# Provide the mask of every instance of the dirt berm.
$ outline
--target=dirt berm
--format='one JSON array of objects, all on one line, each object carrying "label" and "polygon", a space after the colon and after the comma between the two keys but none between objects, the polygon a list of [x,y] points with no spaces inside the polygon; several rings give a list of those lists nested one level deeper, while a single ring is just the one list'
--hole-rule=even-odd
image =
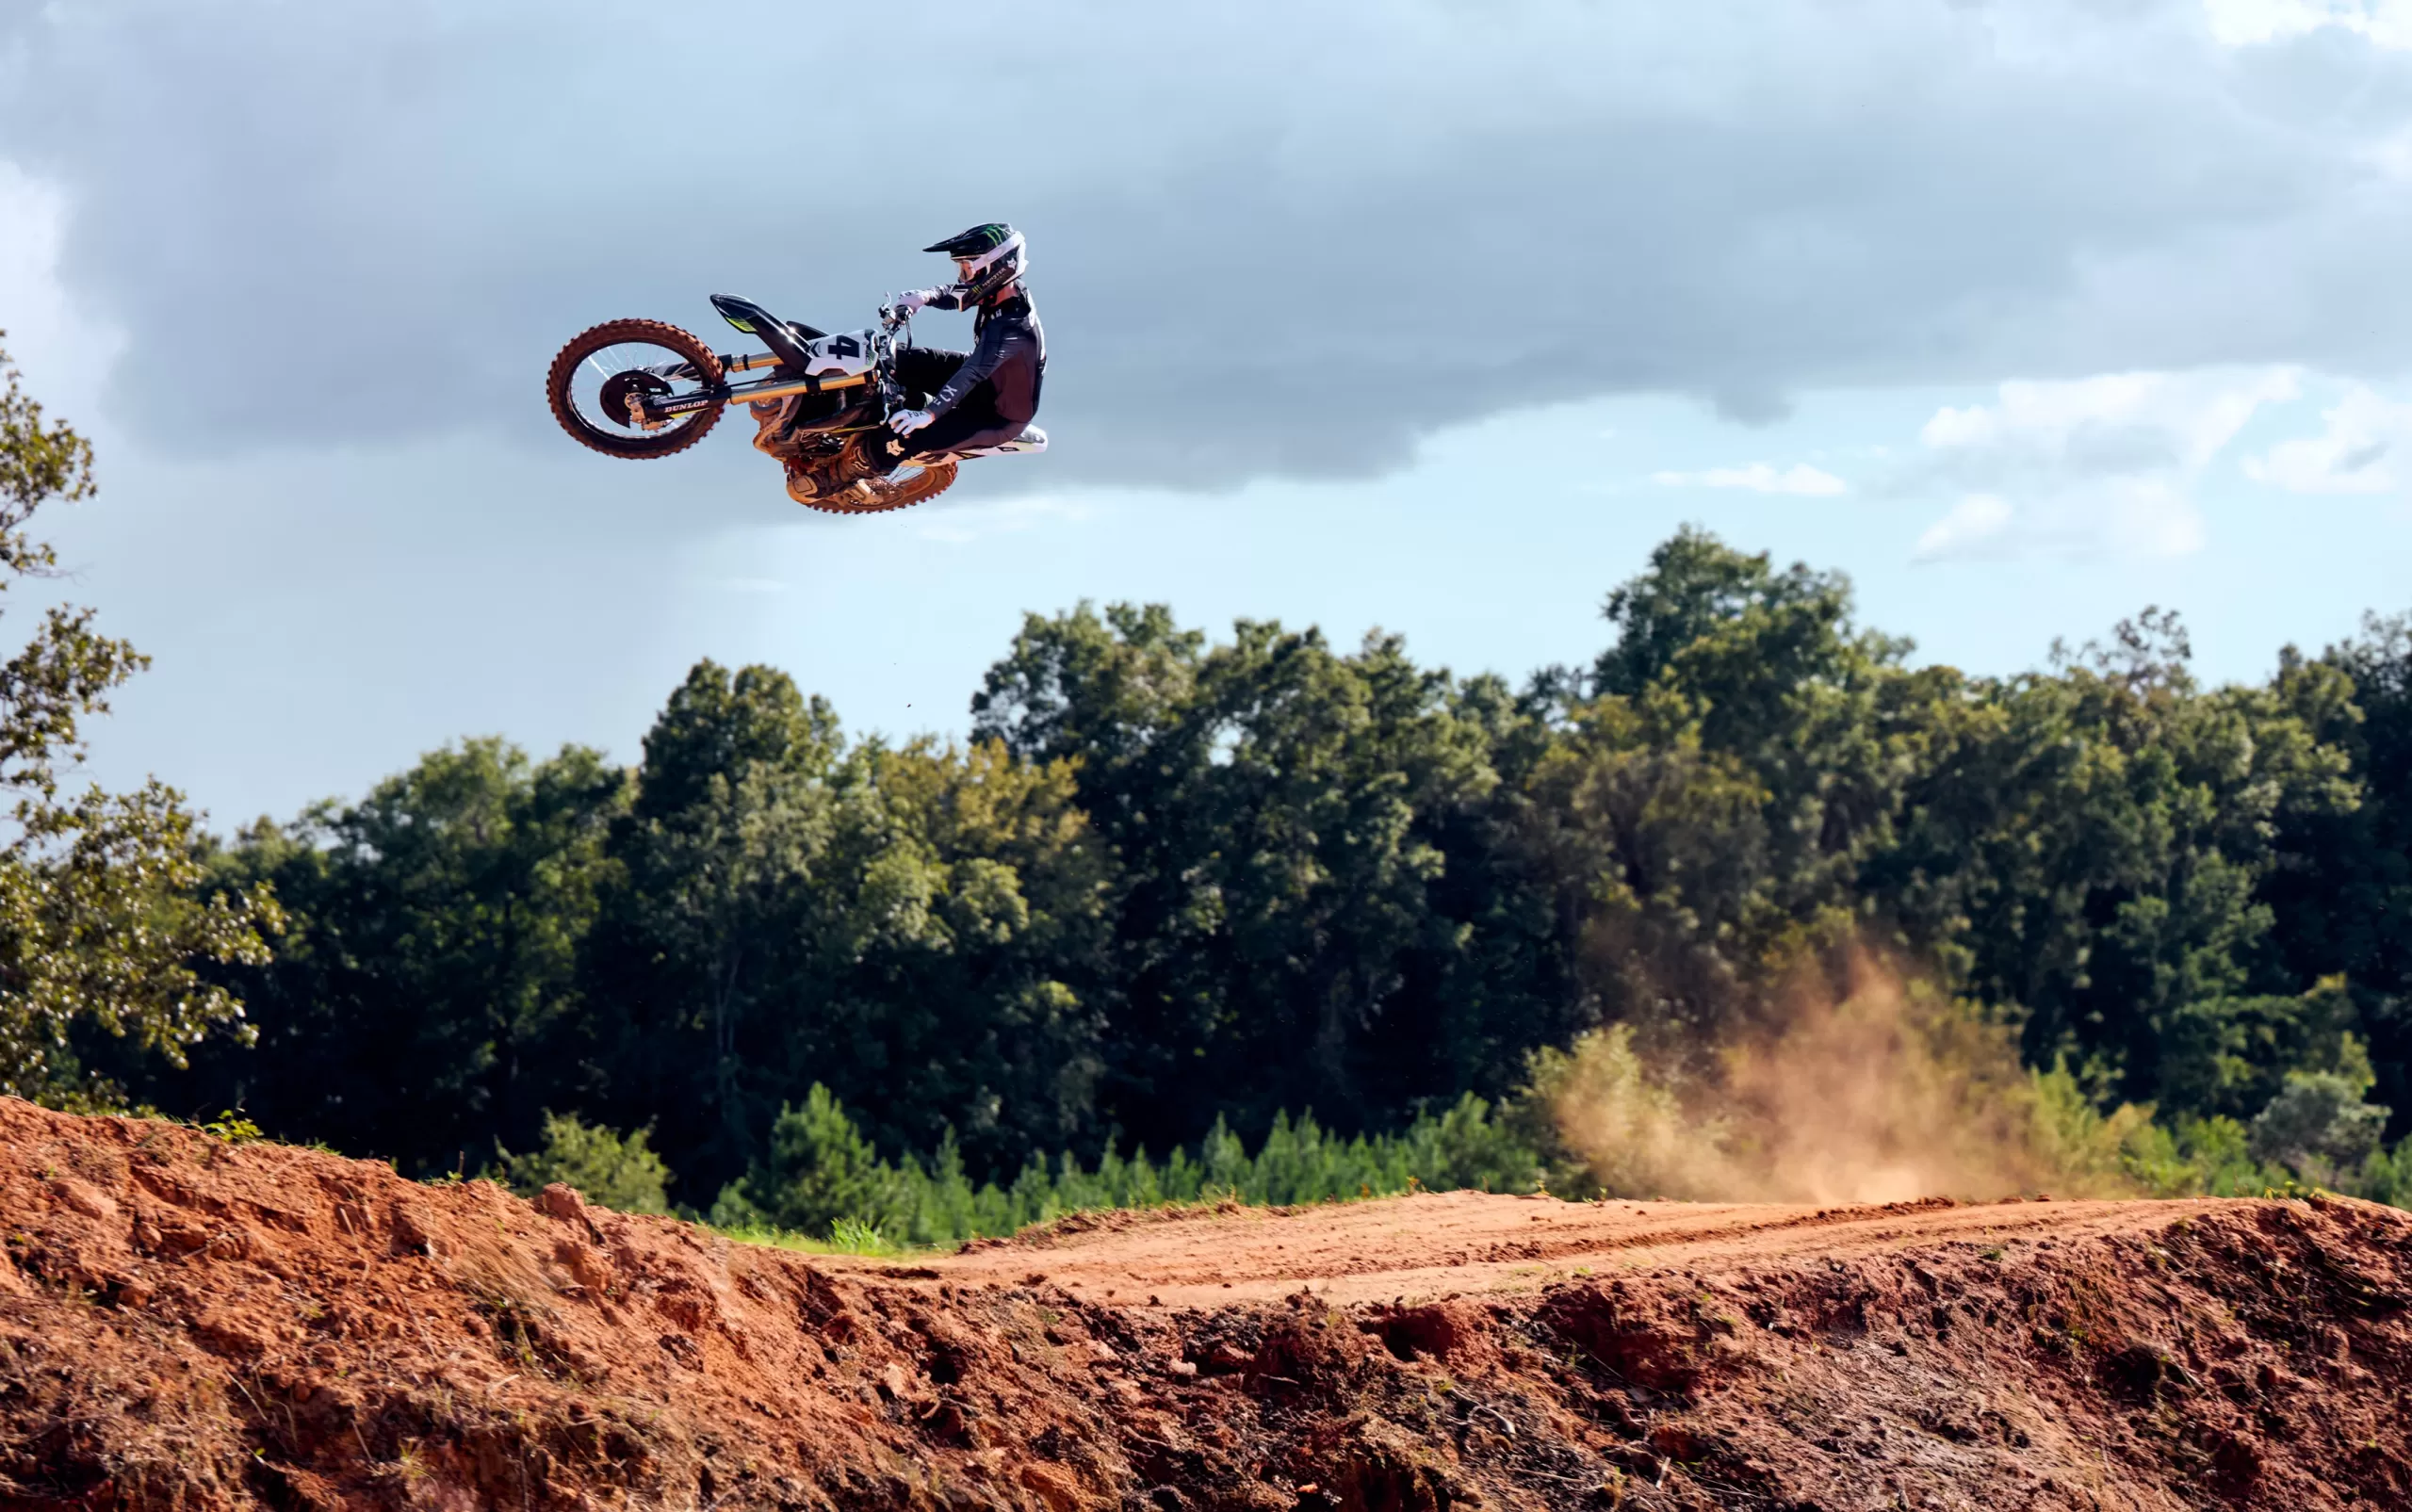
[{"label": "dirt berm", "polygon": [[0,1100],[0,1506],[1231,1508],[2412,1506],[2412,1326],[2405,1215],[2347,1201],[2051,1202],[1816,1209],[1429,1195],[1308,1210],[1114,1214],[912,1265],[809,1258],[585,1207],[564,1187],[528,1204],[489,1184],[415,1185],[382,1165],[134,1120],[73,1118]]}]

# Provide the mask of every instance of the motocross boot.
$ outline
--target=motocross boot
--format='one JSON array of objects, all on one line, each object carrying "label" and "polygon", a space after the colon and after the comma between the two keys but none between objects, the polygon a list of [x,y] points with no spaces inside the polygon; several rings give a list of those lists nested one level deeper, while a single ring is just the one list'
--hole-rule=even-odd
[{"label": "motocross boot", "polygon": [[795,502],[808,504],[822,497],[823,493],[823,480],[815,470],[793,460],[789,460],[785,469],[785,485],[787,494]]},{"label": "motocross boot", "polygon": [[882,476],[894,468],[895,461],[881,454],[883,448],[895,442],[884,429],[856,434],[848,440],[830,476],[829,492],[839,492],[862,480]]},{"label": "motocross boot", "polygon": [[756,448],[773,456],[791,455],[795,448],[785,433],[801,400],[796,396],[786,398],[753,402],[748,405],[749,414],[758,422],[758,432],[753,442]]}]

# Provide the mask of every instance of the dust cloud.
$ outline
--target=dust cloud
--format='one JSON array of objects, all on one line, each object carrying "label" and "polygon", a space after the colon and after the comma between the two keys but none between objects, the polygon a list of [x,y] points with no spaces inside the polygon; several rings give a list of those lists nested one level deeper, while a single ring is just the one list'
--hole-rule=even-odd
[{"label": "dust cloud", "polygon": [[1613,1195],[1868,1204],[1938,1195],[1975,1199],[2049,1192],[2066,1195],[2129,1195],[2116,1173],[2067,1147],[2043,1081],[2021,1066],[2010,1032],[1911,978],[1862,960],[1843,993],[1794,990],[1773,1005],[1772,1027],[1716,1056],[1713,1070],[1684,1077],[1648,1065],[1625,1025],[1592,1032],[1566,1051],[1546,1052],[1535,1065],[1534,1085],[1563,1144],[1592,1184]]}]

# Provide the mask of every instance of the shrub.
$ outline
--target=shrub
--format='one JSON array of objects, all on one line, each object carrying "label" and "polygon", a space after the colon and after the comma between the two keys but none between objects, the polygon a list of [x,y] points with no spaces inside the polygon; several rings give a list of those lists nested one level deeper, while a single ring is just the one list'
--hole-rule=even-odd
[{"label": "shrub", "polygon": [[543,1144],[533,1152],[515,1156],[501,1150],[503,1181],[521,1195],[532,1195],[549,1183],[562,1182],[577,1189],[590,1201],[619,1212],[666,1214],[671,1211],[666,1189],[671,1175],[661,1159],[647,1146],[648,1130],[641,1129],[624,1137],[607,1128],[588,1125],[574,1116],[546,1113],[543,1125]]},{"label": "shrub", "polygon": [[1468,1094],[1442,1114],[1422,1113],[1402,1134],[1340,1138],[1322,1129],[1312,1114],[1279,1115],[1254,1154],[1219,1118],[1195,1155],[1180,1147],[1159,1164],[1142,1149],[1125,1157],[1110,1142],[1093,1168],[1066,1152],[1052,1164],[1035,1156],[1007,1183],[972,1181],[951,1132],[931,1160],[882,1161],[838,1099],[815,1083],[803,1108],[785,1108],[774,1127],[769,1156],[722,1193],[709,1213],[714,1226],[740,1230],[784,1229],[824,1244],[858,1251],[868,1236],[881,1244],[937,1244],[1004,1233],[1076,1211],[1229,1198],[1255,1204],[1292,1204],[1461,1188],[1525,1192],[1539,1184],[1539,1156],[1483,1099]]},{"label": "shrub", "polygon": [[2332,1072],[2290,1072],[2284,1087],[2254,1119],[2250,1128],[2249,1147],[2256,1160],[2287,1165],[2307,1180],[2331,1184],[2358,1172],[2378,1148],[2389,1109],[2361,1100],[2369,1082]]},{"label": "shrub", "polygon": [[803,1108],[784,1107],[772,1128],[769,1156],[714,1204],[712,1221],[730,1226],[763,1226],[819,1235],[844,1219],[890,1233],[901,1227],[908,1199],[900,1173],[878,1159],[874,1149],[826,1086],[815,1082]]}]

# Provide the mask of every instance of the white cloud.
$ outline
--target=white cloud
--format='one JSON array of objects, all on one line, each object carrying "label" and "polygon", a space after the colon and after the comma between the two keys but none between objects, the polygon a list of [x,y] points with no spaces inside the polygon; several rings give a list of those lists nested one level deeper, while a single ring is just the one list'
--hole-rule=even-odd
[{"label": "white cloud", "polygon": [[68,197],[57,185],[25,173],[15,164],[0,157],[0,329],[6,332],[5,347],[50,408],[90,431],[92,412],[105,373],[124,344],[121,334],[84,317],[61,284],[61,254],[70,208]]},{"label": "white cloud", "polygon": [[1999,385],[1996,403],[1939,409],[1920,431],[1928,453],[1904,480],[1908,487],[1960,490],[1962,502],[1921,535],[1913,554],[1920,561],[2043,550],[2063,555],[2174,556],[2201,550],[2206,534],[2192,495],[2200,477],[2261,407],[2295,398],[2301,383],[2295,368],[2277,366],[2241,371],[2115,373],[2061,382],[2010,382]]},{"label": "white cloud", "polygon": [[2214,39],[2229,46],[2259,45],[2286,40],[2332,26],[2358,35],[2382,47],[2412,48],[2412,0],[2204,0],[2205,13]]},{"label": "white cloud", "polygon": [[[110,395],[129,431],[197,452],[332,447],[481,429],[564,456],[528,384],[568,333],[615,314],[710,322],[703,294],[727,287],[823,325],[864,319],[874,293],[938,271],[912,251],[953,226],[1007,214],[1032,234],[1055,360],[1046,422],[1081,442],[995,487],[1051,490],[1076,479],[1221,490],[1261,477],[1362,476],[1409,465],[1435,431],[1540,405],[1637,393],[1689,395],[1760,420],[1817,391],[2279,361],[2373,371],[2412,344],[2412,203],[2381,175],[2412,112],[2412,56],[2374,46],[2402,8],[2224,9],[2220,34],[2247,39],[2326,26],[2317,46],[2222,47],[2198,0],[2029,0],[2018,6],[1865,0],[1839,29],[1830,0],[1706,0],[1689,7],[1603,6],[1588,0],[1345,0],[1175,8],[1026,0],[994,48],[926,50],[914,76],[930,98],[975,98],[1002,68],[1023,81],[1009,194],[976,155],[949,158],[916,196],[883,194],[884,119],[856,111],[818,120],[809,185],[765,196],[758,154],[696,154],[677,132],[594,133],[639,84],[647,98],[742,98],[792,88],[790,57],[877,57],[890,24],[873,9],[741,0],[697,29],[665,8],[470,4],[165,7],[134,0],[0,4],[0,151],[65,191],[66,286],[133,337]],[[359,323],[374,311],[376,359],[320,364],[296,382],[291,354]],[[1400,224],[1417,226],[1415,256],[1367,257]],[[543,108],[531,104],[526,58],[544,57]]]},{"label": "white cloud", "polygon": [[2012,381],[1999,385],[1997,404],[1942,409],[1922,428],[1921,438],[1930,448],[1975,453],[2022,451],[2065,459],[2081,466],[2087,449],[2150,438],[2150,445],[2165,440],[2174,447],[2173,460],[2188,469],[2198,469],[2221,450],[2262,404],[2294,398],[2300,383],[2293,368],[2276,367],[2247,375],[2133,372],[2046,382]]},{"label": "white cloud", "polygon": [[2359,160],[2383,176],[2401,182],[2412,182],[2412,127],[2406,127],[2374,138],[2362,147],[2357,155]]},{"label": "white cloud", "polygon": [[2014,511],[2008,502],[1993,495],[1971,495],[1964,498],[1943,518],[1928,528],[1916,544],[1914,560],[1924,561],[1948,558],[1982,556],[1998,544],[2013,520]]},{"label": "white cloud", "polygon": [[2412,482],[2412,469],[2404,465],[2405,454],[2412,451],[2412,402],[2392,403],[2363,384],[2350,388],[2337,405],[2322,412],[2325,428],[2320,435],[2288,440],[2244,461],[2245,475],[2295,494],[2345,495],[2391,495],[2404,493]]},{"label": "white cloud", "polygon": [[1020,496],[967,505],[935,510],[919,519],[916,533],[924,539],[958,545],[997,534],[1027,530],[1043,525],[1084,523],[1099,512],[1092,504],[1079,499],[1038,496]]},{"label": "white cloud", "polygon": [[1660,471],[1652,475],[1654,481],[1662,485],[1741,489],[1758,493],[1803,496],[1836,496],[1848,492],[1848,486],[1842,479],[1803,463],[1781,471],[1768,463],[1756,463],[1745,466],[1714,468],[1696,472]]}]

